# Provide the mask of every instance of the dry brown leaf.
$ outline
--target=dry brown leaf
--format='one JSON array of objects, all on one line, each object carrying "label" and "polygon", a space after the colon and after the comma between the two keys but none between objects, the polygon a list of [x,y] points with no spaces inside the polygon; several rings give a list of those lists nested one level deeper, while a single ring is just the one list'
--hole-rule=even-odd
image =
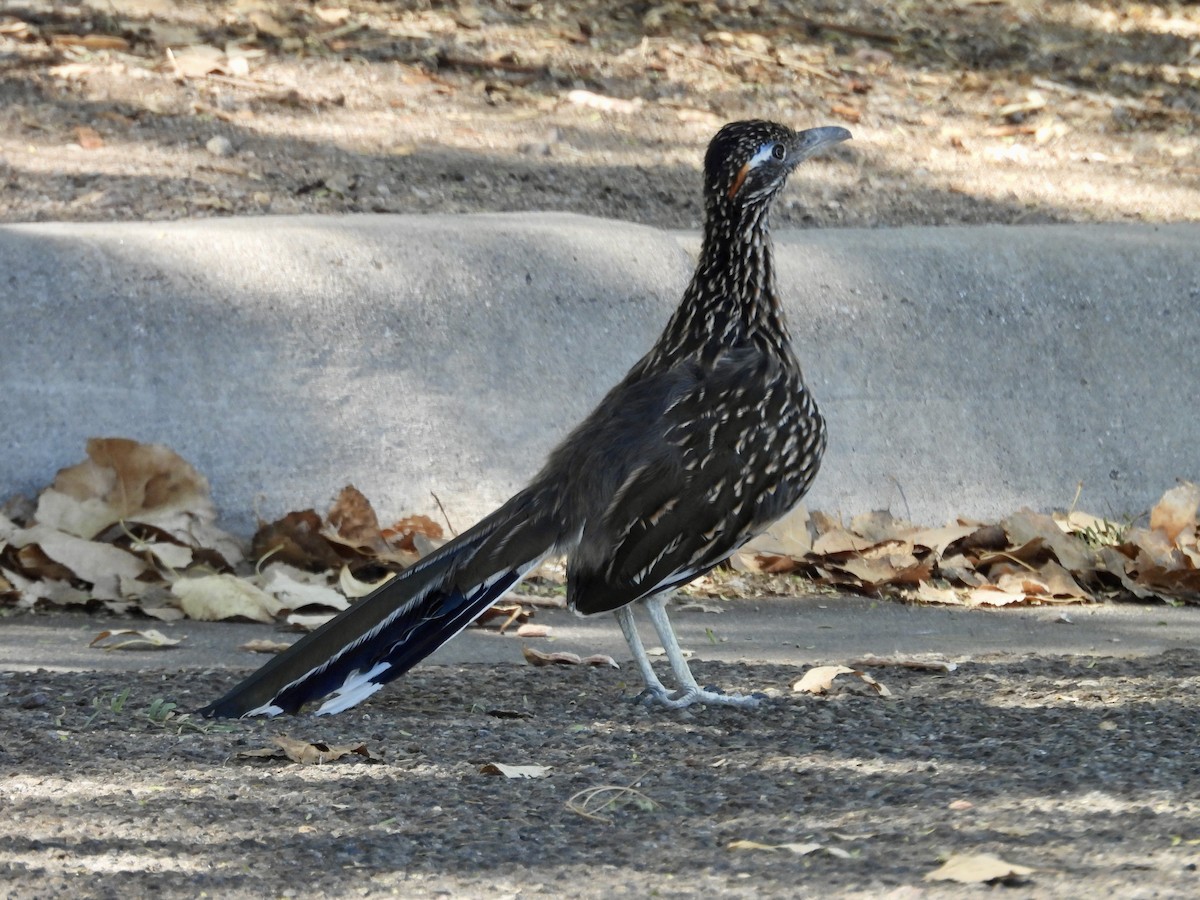
[{"label": "dry brown leaf", "polygon": [[593,92],[581,89],[577,89],[568,92],[566,96],[567,101],[575,105],[610,113],[627,114],[635,113],[642,107],[643,101],[639,98],[628,100],[597,94]]},{"label": "dry brown leaf", "polygon": [[545,653],[528,647],[523,647],[522,652],[525,659],[530,665],[541,667],[552,665],[582,665],[582,658],[577,654],[566,652]]},{"label": "dry brown leaf", "polygon": [[980,853],[978,854],[954,854],[937,869],[926,874],[923,880],[930,881],[952,881],[964,884],[970,884],[1009,880],[1032,874],[1034,870],[1027,867],[1008,863],[991,854]]},{"label": "dry brown leaf", "polygon": [[838,665],[839,666],[822,666],[810,668],[792,687],[793,692],[802,692],[819,695],[828,693],[832,688],[834,680],[841,675],[853,675],[872,687],[880,696],[886,697],[891,696],[890,690],[869,675],[860,670]]},{"label": "dry brown leaf", "polygon": [[785,850],[799,856],[805,856],[820,851],[824,851],[838,858],[847,859],[852,856],[849,852],[841,848],[831,847],[816,843],[796,843],[768,844],[746,839],[738,839],[727,844],[727,849],[734,850],[766,851]]},{"label": "dry brown leaf", "polygon": [[109,581],[115,586],[119,578],[137,578],[147,570],[146,563],[138,557],[118,547],[84,539],[44,525],[36,525],[13,535],[9,542],[15,547],[24,548],[34,545],[48,558],[68,570],[71,576],[93,584]]},{"label": "dry brown leaf", "polygon": [[929,582],[922,582],[914,589],[905,593],[906,598],[917,602],[948,605],[965,605],[961,590],[945,587],[941,587]]},{"label": "dry brown leaf", "polygon": [[1051,560],[1033,569],[1014,564],[993,566],[989,572],[995,587],[1010,593],[1021,593],[1047,601],[1085,602],[1094,599],[1078,583],[1066,569]]},{"label": "dry brown leaf", "polygon": [[308,631],[312,631],[318,628],[334,618],[336,614],[308,614],[292,613],[287,616],[285,620],[287,624],[301,630]]},{"label": "dry brown leaf", "polygon": [[262,590],[279,600],[280,609],[295,610],[310,607],[322,607],[339,611],[346,609],[350,604],[346,597],[323,582],[325,577],[320,576],[320,581],[309,580],[310,575],[302,570],[279,564],[267,568],[257,580]]},{"label": "dry brown leaf", "polygon": [[[89,643],[89,647],[97,647],[106,651],[119,650],[153,650],[168,649],[178,646],[186,637],[170,638],[155,629],[136,630],[132,629],[103,630]],[[115,643],[107,643],[111,638],[131,636],[126,640]]]},{"label": "dry brown leaf", "polygon": [[415,540],[418,535],[422,535],[436,542],[444,539],[444,532],[441,526],[427,516],[421,515],[415,515],[398,520],[383,532],[385,538],[396,548],[413,552],[418,552]]},{"label": "dry brown leaf", "polygon": [[337,569],[343,564],[343,559],[325,537],[321,533],[324,522],[314,510],[307,509],[300,511],[294,511],[273,522],[260,525],[252,540],[251,549],[254,558],[261,560],[265,558],[289,564],[298,568],[312,570]]},{"label": "dry brown leaf", "polygon": [[833,526],[819,535],[813,546],[813,553],[817,555],[832,555],[842,553],[860,553],[868,548],[871,542],[838,526]]},{"label": "dry brown leaf", "polygon": [[917,530],[909,535],[907,539],[915,546],[929,549],[936,559],[940,559],[950,545],[969,536],[977,530],[977,526],[971,525],[949,525],[939,528],[930,528]]},{"label": "dry brown leaf", "polygon": [[748,556],[761,555],[771,557],[788,557],[796,560],[803,559],[813,548],[813,541],[810,529],[810,517],[806,507],[801,503],[782,518],[770,526],[766,531],[754,538],[745,545],[740,553]]},{"label": "dry brown leaf", "polygon": [[1129,573],[1133,561],[1117,548],[1109,546],[1100,548],[1098,552],[1099,562],[1099,571],[1106,572],[1116,577],[1124,588],[1139,599],[1149,599],[1156,596],[1154,592],[1131,578]]},{"label": "dry brown leaf", "polygon": [[1008,591],[997,587],[987,585],[977,588],[972,588],[965,591],[963,596],[967,605],[978,606],[1004,606],[1023,603],[1027,602],[1028,598],[1024,592],[1016,591]]},{"label": "dry brown leaf", "polygon": [[326,516],[326,527],[322,533],[352,547],[365,549],[372,552],[383,551],[385,547],[377,516],[366,497],[354,485],[347,485],[342,490],[334,502]]},{"label": "dry brown leaf", "polygon": [[524,624],[519,626],[515,633],[516,637],[521,638],[539,638],[548,637],[551,631],[550,627],[545,625],[531,624]]},{"label": "dry brown leaf", "polygon": [[37,521],[89,540],[115,522],[132,520],[152,524],[157,515],[182,511],[215,518],[207,480],[178,455],[163,445],[146,445],[124,438],[91,438],[87,443],[88,460],[59,471],[52,487],[40,495],[36,515]]},{"label": "dry brown leaf", "polygon": [[581,658],[581,664],[585,666],[607,667],[608,668],[619,669],[620,667],[613,657],[602,654],[593,654]]},{"label": "dry brown leaf", "polygon": [[1186,532],[1194,536],[1197,525],[1197,514],[1200,509],[1200,485],[1189,482],[1184,482],[1166,492],[1152,510],[1150,516],[1150,529],[1163,533],[1170,541],[1177,541]]},{"label": "dry brown leaf", "polygon": [[250,652],[273,654],[282,652],[290,648],[291,644],[286,642],[273,641],[265,639],[254,639],[240,645],[238,649]]},{"label": "dry brown leaf", "polygon": [[76,141],[82,149],[89,150],[100,149],[105,143],[103,138],[93,127],[80,125],[75,128]]},{"label": "dry brown leaf", "polygon": [[227,565],[236,565],[244,556],[237,540],[215,526],[216,515],[207,480],[176,453],[163,445],[141,444],[124,438],[91,438],[87,444],[88,461],[58,471],[53,486],[40,494],[35,517],[38,523],[90,540],[118,521],[148,524],[191,548],[207,548],[219,554]]},{"label": "dry brown leaf", "polygon": [[148,541],[136,540],[130,546],[130,551],[141,554],[147,553],[169,570],[173,571],[185,569],[192,564],[195,554],[193,549],[179,544],[163,541]]},{"label": "dry brown leaf", "polygon": [[1139,581],[1148,586],[1165,599],[1182,600],[1194,602],[1200,599],[1200,570],[1175,568],[1169,569],[1153,566],[1149,566],[1139,570],[1138,575]]},{"label": "dry brown leaf", "polygon": [[193,45],[177,49],[168,48],[166,52],[177,77],[184,78],[200,78],[213,73],[224,73],[227,59],[224,51],[209,45]]},{"label": "dry brown leaf", "polygon": [[350,756],[357,756],[366,761],[379,762],[380,758],[370,751],[365,743],[337,745],[331,745],[321,742],[310,742],[299,740],[286,736],[277,736],[271,739],[280,749],[264,748],[239,752],[236,758],[254,758],[258,757],[275,758],[285,758],[304,765],[320,765]]},{"label": "dry brown leaf", "polygon": [[123,51],[129,49],[129,42],[124,38],[116,35],[96,34],[75,35],[71,34],[54,34],[49,37],[53,46],[65,46],[78,47],[89,50],[114,50]]},{"label": "dry brown leaf", "polygon": [[24,608],[33,608],[40,600],[58,606],[89,606],[93,600],[90,592],[85,592],[62,580],[45,578],[36,580],[21,579],[14,573],[10,572],[6,575],[20,591],[22,599],[19,605]]},{"label": "dry brown leaf", "polygon": [[961,555],[955,555],[943,559],[937,566],[937,572],[940,577],[950,582],[968,587],[977,587],[988,583],[986,576],[976,570],[971,560]]},{"label": "dry brown leaf", "polygon": [[357,599],[368,595],[396,576],[395,573],[389,573],[383,578],[374,582],[369,582],[356,578],[351,572],[348,566],[343,565],[340,570],[338,578],[338,588],[348,599]]},{"label": "dry brown leaf", "polygon": [[215,621],[233,618],[244,618],[270,624],[283,605],[274,597],[247,581],[232,575],[217,574],[194,577],[181,577],[171,585],[171,591],[178,599],[179,606],[190,618],[202,621]]},{"label": "dry brown leaf", "polygon": [[905,541],[915,529],[909,522],[896,519],[889,510],[876,510],[855,516],[851,519],[849,530],[865,539],[866,543],[875,544],[887,541],[898,540]]},{"label": "dry brown leaf", "polygon": [[527,621],[531,616],[531,612],[518,603],[506,602],[501,602],[492,605],[477,617],[476,624],[483,625],[492,623],[496,620],[501,620],[498,631],[503,635],[512,624]]},{"label": "dry brown leaf", "polygon": [[929,578],[931,574],[931,566],[917,561],[911,554],[896,554],[880,558],[853,557],[842,561],[829,564],[834,568],[850,573],[868,587],[877,587],[885,585],[916,584]]},{"label": "dry brown leaf", "polygon": [[1064,533],[1051,516],[1040,514],[1024,509],[1002,520],[1001,524],[1013,545],[1019,548],[1034,548],[1034,540],[1040,540],[1064,567],[1075,572],[1085,571],[1093,567],[1094,557],[1085,543],[1074,535]]},{"label": "dry brown leaf", "polygon": [[1173,569],[1185,565],[1183,557],[1176,542],[1168,537],[1164,531],[1156,529],[1132,528],[1127,532],[1125,541],[1121,548],[1134,558],[1134,570],[1140,572],[1144,569],[1153,568]]},{"label": "dry brown leaf", "polygon": [[528,647],[523,647],[522,652],[525,659],[531,665],[539,667],[555,665],[579,665],[605,667],[619,669],[619,665],[611,656],[596,654],[583,657],[573,653],[567,652],[544,653]]},{"label": "dry brown leaf", "polygon": [[313,12],[321,21],[331,25],[339,25],[346,21],[350,17],[351,13],[350,9],[343,7],[324,7],[318,6],[313,8]]},{"label": "dry brown leaf", "polygon": [[499,763],[487,763],[480,767],[480,774],[499,775],[512,779],[524,779],[545,777],[549,775],[551,767],[542,765],[514,765]]},{"label": "dry brown leaf", "polygon": [[801,564],[794,558],[789,556],[747,552],[743,551],[735,552],[730,558],[730,566],[736,571],[757,574],[785,574],[800,568]]}]

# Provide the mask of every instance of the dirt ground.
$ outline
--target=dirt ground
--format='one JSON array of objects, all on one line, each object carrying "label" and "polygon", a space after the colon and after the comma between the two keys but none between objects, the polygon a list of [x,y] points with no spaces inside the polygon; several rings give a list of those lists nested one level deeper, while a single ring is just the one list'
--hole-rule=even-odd
[{"label": "dirt ground", "polygon": [[[1022,898],[1090,896],[1192,898],[1200,891],[1200,810],[1194,724],[1200,711],[1200,652],[1180,651],[1134,661],[1100,657],[978,660],[950,673],[876,671],[894,695],[884,700],[864,685],[849,685],[826,697],[791,694],[794,668],[697,663],[699,679],[744,691],[766,689],[772,696],[760,710],[702,709],[666,713],[630,703],[629,674],[609,669],[502,667],[422,667],[350,714],[324,719],[210,724],[162,714],[164,700],[194,708],[231,683],[231,673],[50,674],[0,676],[0,764],[6,773],[0,835],[0,875],[9,898],[162,896],[759,897],[937,898],[981,895],[990,888],[923,881],[950,854],[984,852],[1035,870],[991,891]],[[299,740],[363,746],[362,753],[316,766],[237,754],[266,747],[281,733]],[[480,771],[489,763],[550,767],[544,777],[514,780]],[[738,850],[736,841],[797,847]]]},{"label": "dirt ground", "polygon": [[[825,698],[790,694],[790,668],[699,663],[700,680],[776,695],[763,710],[650,711],[628,702],[627,672],[477,667],[420,669],[361,709],[335,719],[213,724],[179,717],[231,684],[230,672],[0,674],[0,882],[9,897],[660,896],[939,898],[1003,891],[1008,897],[1193,897],[1200,893],[1195,724],[1200,703],[1200,653],[1188,651],[1136,660],[1103,657],[1027,658],[1015,653],[941,674],[888,670],[891,700],[854,685]],[[856,141],[802,169],[776,214],[776,224],[829,226],[1200,219],[1200,6],[1170,3],[919,0],[901,3],[678,2],[336,3],[13,0],[0,6],[0,222],[308,213],[443,212],[556,209],[691,229],[700,224],[699,165],[706,139],[725,120],[754,116],[851,127]],[[1035,870],[1005,887],[961,887],[922,881],[950,853],[989,852]],[[236,755],[280,736],[364,745],[368,754],[315,766]],[[479,771],[488,762],[550,766],[546,777],[517,781]],[[730,849],[737,840],[820,849]],[[579,812],[581,790],[632,787],[599,795]]]},{"label": "dirt ground", "polygon": [[802,169],[776,215],[777,224],[885,225],[1133,220],[1174,221],[1200,219],[1200,8],[1194,4],[1025,0],[907,0],[903,3],[743,0],[612,3],[533,0],[381,3],[350,0],[313,5],[271,0],[173,3],[166,0],[10,1],[0,6],[0,221],[150,219],[208,215],[321,212],[457,212],[552,209],[621,218],[664,227],[697,227],[701,211],[697,177],[704,144],[721,122],[767,116],[799,126],[843,124],[856,140]]}]

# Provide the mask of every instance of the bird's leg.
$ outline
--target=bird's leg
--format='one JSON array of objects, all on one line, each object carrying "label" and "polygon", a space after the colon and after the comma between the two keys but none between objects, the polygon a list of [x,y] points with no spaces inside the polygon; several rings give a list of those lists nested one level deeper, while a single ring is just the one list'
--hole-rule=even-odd
[{"label": "bird's leg", "polygon": [[671,708],[681,708],[697,702],[703,703],[749,707],[757,706],[759,702],[757,697],[721,693],[708,689],[701,688],[690,671],[666,613],[664,595],[655,595],[643,601],[651,621],[663,645],[681,693],[679,697],[671,699],[665,695],[656,699]]},{"label": "bird's leg", "polygon": [[669,693],[655,673],[640,638],[633,615],[631,604],[614,611],[643,680],[645,687],[639,698],[643,699],[650,698],[662,700],[669,700]]}]

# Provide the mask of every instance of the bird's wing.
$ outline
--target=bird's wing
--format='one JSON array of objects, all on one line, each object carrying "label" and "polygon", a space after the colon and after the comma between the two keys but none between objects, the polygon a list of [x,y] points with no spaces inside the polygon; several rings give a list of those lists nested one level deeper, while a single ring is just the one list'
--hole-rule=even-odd
[{"label": "bird's wing", "polygon": [[606,611],[683,584],[713,567],[790,507],[800,495],[793,485],[785,484],[787,467],[771,464],[771,456],[781,454],[792,424],[799,430],[820,430],[819,421],[786,423],[782,434],[778,423],[770,418],[788,405],[772,392],[787,390],[777,361],[750,350],[726,353],[702,376],[688,382],[677,378],[658,421],[639,423],[649,439],[635,448],[637,464],[623,467],[624,480],[605,496],[603,506],[592,509],[569,565],[570,601],[582,614]]}]

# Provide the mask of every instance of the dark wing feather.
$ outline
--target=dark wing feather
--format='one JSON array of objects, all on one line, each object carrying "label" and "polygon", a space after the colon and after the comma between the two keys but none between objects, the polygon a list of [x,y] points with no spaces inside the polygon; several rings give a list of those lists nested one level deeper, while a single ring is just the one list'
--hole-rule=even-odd
[{"label": "dark wing feather", "polygon": [[824,426],[810,401],[798,405],[799,378],[753,346],[727,351],[704,376],[679,380],[657,423],[642,423],[646,434],[653,435],[653,447],[639,447],[641,464],[626,473],[624,482],[605,496],[606,506],[591,511],[570,564],[570,602],[583,614],[611,610],[690,581],[716,565],[795,504],[810,483],[823,442]]}]

